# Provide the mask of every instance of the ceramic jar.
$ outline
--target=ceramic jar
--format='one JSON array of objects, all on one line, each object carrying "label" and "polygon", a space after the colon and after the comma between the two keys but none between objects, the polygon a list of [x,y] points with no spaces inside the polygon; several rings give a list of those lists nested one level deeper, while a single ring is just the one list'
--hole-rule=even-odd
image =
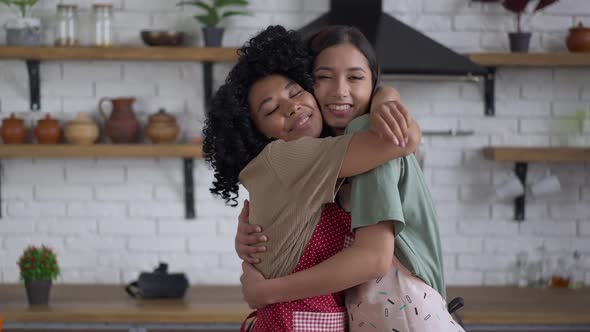
[{"label": "ceramic jar", "polygon": [[[107,136],[111,139],[113,143],[134,143],[138,141],[140,130],[140,126],[133,110],[133,105],[135,102],[135,98],[117,98],[113,99],[107,98],[102,98],[99,102],[98,108],[105,121],[105,129]],[[106,101],[110,101],[112,105],[112,110],[108,118],[103,106]]]},{"label": "ceramic jar", "polygon": [[57,144],[59,141],[61,135],[61,131],[59,123],[57,120],[52,118],[50,114],[46,114],[45,118],[38,120],[37,125],[34,130],[35,138],[39,144]]},{"label": "ceramic jar", "polygon": [[160,144],[167,143],[171,143],[175,142],[177,137],[180,130],[175,117],[167,113],[164,109],[160,109],[158,112],[150,116],[148,123],[146,127],[145,132],[147,136],[153,143]]},{"label": "ceramic jar", "polygon": [[0,134],[5,144],[20,144],[24,143],[27,136],[27,129],[24,123],[24,120],[16,117],[14,113],[11,113],[10,117],[2,119],[2,124],[0,128]]},{"label": "ceramic jar", "polygon": [[77,117],[72,120],[66,125],[64,130],[64,134],[68,142],[74,144],[89,145],[93,144],[97,139],[99,135],[99,129],[97,124],[92,119],[89,114],[84,112],[79,112]]},{"label": "ceramic jar", "polygon": [[590,52],[590,28],[583,26],[581,22],[579,22],[577,27],[572,27],[574,28],[569,29],[569,35],[567,36],[566,43],[568,49],[572,52]]}]

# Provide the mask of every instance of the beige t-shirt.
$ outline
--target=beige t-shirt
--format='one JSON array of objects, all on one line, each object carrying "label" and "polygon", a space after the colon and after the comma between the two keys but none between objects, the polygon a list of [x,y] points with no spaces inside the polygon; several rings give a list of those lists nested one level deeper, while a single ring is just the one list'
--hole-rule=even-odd
[{"label": "beige t-shirt", "polygon": [[255,255],[262,260],[256,267],[267,278],[274,278],[288,275],[293,271],[302,255],[319,221],[323,205],[334,201],[338,175],[352,135],[344,135],[339,137],[319,138],[306,137],[293,141],[275,141],[266,146],[261,153],[242,170],[239,177],[240,181],[249,192],[250,206],[249,218],[253,223],[260,224],[269,239],[266,252]]}]

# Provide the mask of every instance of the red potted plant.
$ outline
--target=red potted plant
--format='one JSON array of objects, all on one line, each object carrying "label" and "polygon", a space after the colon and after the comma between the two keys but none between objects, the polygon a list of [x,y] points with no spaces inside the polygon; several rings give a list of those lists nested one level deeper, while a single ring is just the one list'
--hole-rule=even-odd
[{"label": "red potted plant", "polygon": [[47,305],[48,303],[52,281],[56,279],[60,271],[55,253],[50,248],[43,246],[40,248],[33,246],[29,246],[24,251],[17,263],[20,269],[20,279],[24,281],[28,300],[30,305]]},{"label": "red potted plant", "polygon": [[[522,25],[522,17],[525,13],[527,7],[531,2],[537,0],[501,0],[502,6],[508,10],[516,14],[517,32],[509,32],[510,48],[511,52],[528,52],[531,35],[531,32],[523,32]],[[533,14],[542,9],[558,1],[559,0],[538,0],[538,2],[530,14]]]}]

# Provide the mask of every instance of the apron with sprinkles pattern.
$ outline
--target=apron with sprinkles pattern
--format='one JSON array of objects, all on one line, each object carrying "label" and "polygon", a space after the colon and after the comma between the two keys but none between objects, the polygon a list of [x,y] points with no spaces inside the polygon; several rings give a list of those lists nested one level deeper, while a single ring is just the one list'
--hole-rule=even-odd
[{"label": "apron with sprinkles pattern", "polygon": [[[279,303],[267,306],[257,311],[256,318],[252,331],[257,332],[281,332],[285,331],[300,332],[341,332],[346,331],[347,321],[343,292],[339,292],[326,295],[307,298],[295,301]],[[324,261],[337,253],[352,242],[351,222],[350,217],[346,212],[333,203],[324,205],[319,222],[303,254],[293,272],[297,272],[307,269]]]},{"label": "apron with sprinkles pattern", "polygon": [[378,331],[407,332],[423,332],[427,331],[446,332],[465,332],[463,328],[453,319],[447,309],[447,304],[439,293],[422,280],[416,277],[396,259],[395,255],[392,264],[387,274],[380,278],[374,279],[346,291],[346,305],[349,317],[350,332]]}]

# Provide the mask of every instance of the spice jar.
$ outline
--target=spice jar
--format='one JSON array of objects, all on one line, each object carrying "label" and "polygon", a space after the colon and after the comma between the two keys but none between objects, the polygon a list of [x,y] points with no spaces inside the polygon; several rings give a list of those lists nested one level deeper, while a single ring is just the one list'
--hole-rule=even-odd
[{"label": "spice jar", "polygon": [[59,4],[57,7],[56,32],[55,46],[75,46],[79,45],[79,28],[77,6],[75,5]]},{"label": "spice jar", "polygon": [[113,45],[113,30],[112,26],[113,22],[113,8],[112,4],[94,4],[93,7],[94,40],[94,45],[101,47],[108,47]]}]

